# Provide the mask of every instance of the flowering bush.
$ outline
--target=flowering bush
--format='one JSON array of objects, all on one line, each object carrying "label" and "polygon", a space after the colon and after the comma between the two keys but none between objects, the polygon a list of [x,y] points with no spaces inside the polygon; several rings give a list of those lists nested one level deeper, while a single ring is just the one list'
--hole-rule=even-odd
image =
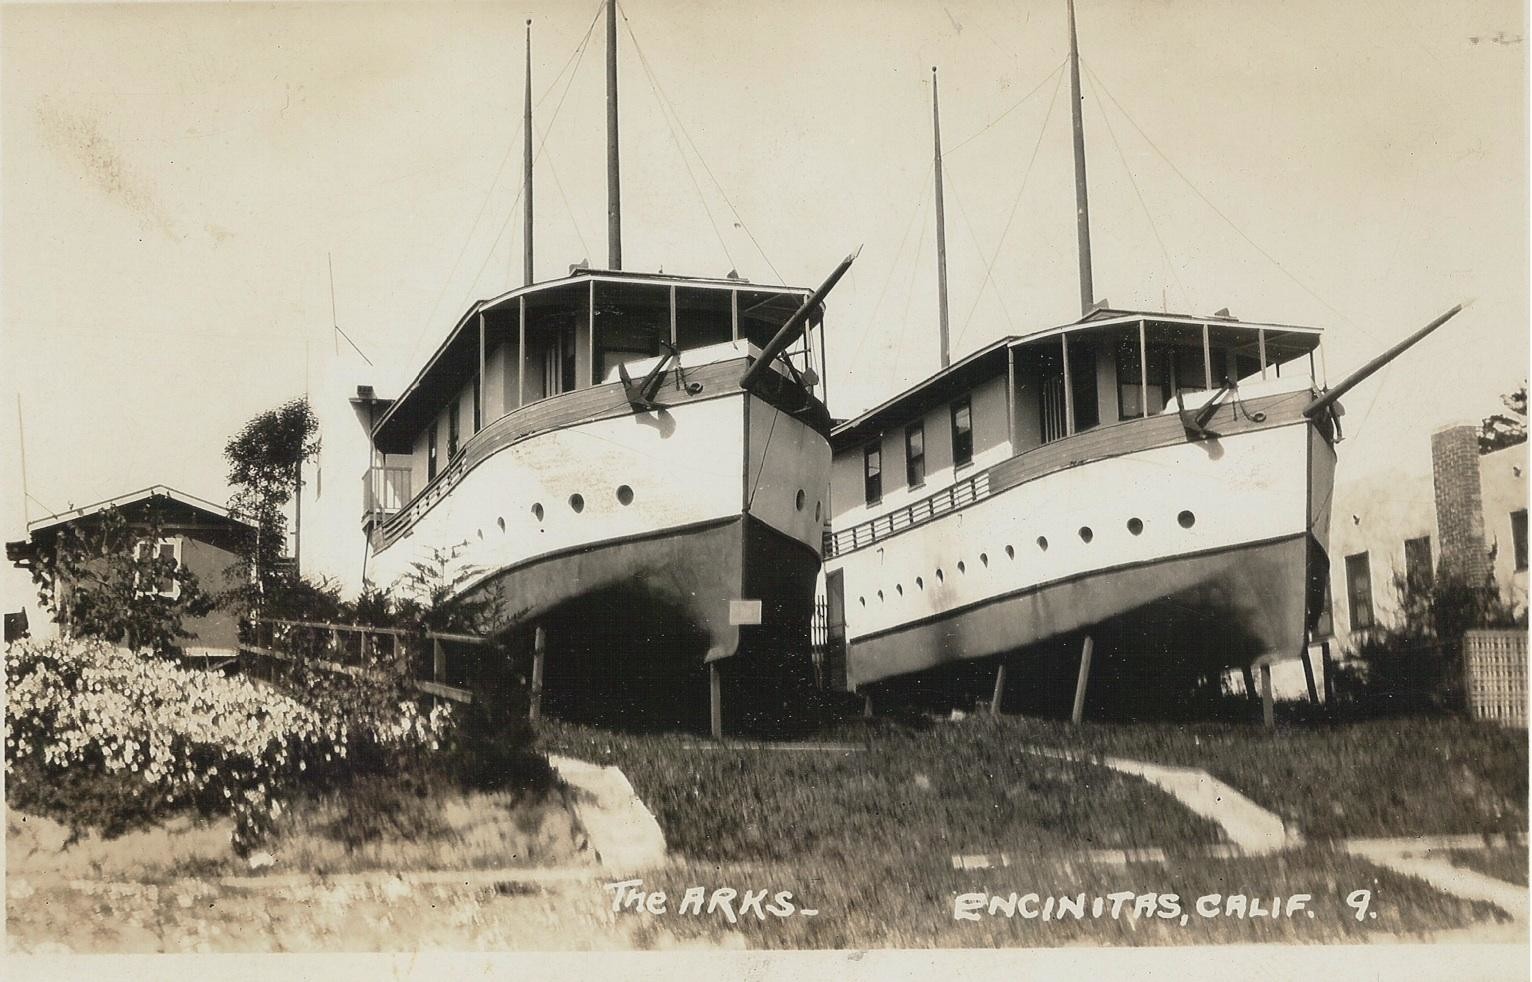
[{"label": "flowering bush", "polygon": [[236,819],[235,848],[246,853],[268,830],[283,808],[283,798],[303,783],[342,778],[359,759],[374,767],[395,755],[435,749],[445,737],[451,716],[444,706],[423,714],[413,701],[401,701],[361,719],[330,698],[306,704],[244,678],[191,670],[96,641],[66,639],[48,642],[17,642],[6,649],[6,772],[12,795],[46,800],[52,788],[79,784],[84,777],[97,789],[105,782],[105,816],[76,813],[64,816],[77,825],[104,818],[105,826],[122,825],[124,815],[148,815],[190,806],[205,815],[230,812]]}]

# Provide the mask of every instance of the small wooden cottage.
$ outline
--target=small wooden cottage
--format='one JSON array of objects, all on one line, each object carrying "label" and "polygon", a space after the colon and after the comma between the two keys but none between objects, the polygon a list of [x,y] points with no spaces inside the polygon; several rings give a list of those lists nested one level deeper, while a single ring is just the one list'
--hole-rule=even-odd
[{"label": "small wooden cottage", "polygon": [[[6,558],[19,568],[30,569],[39,558],[56,549],[64,529],[100,521],[106,511],[116,508],[134,528],[158,526],[159,533],[155,541],[136,541],[135,548],[156,550],[159,556],[171,557],[195,575],[202,590],[215,595],[234,585],[231,571],[238,559],[240,541],[255,532],[254,526],[232,515],[224,507],[162,485],[155,486],[29,522],[27,539],[6,543]],[[205,616],[187,619],[182,626],[191,634],[180,647],[184,657],[215,658],[235,656],[238,649],[238,623],[231,611],[215,609]],[[180,589],[174,582],[163,586],[168,590]],[[67,626],[59,626],[67,635]]]}]

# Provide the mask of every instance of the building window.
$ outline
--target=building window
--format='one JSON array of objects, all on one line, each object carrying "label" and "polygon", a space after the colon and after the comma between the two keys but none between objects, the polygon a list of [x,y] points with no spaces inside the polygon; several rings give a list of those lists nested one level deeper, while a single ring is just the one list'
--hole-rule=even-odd
[{"label": "building window", "polygon": [[459,416],[460,405],[455,399],[449,406],[447,411],[448,427],[448,447],[447,452],[449,460],[455,458],[459,449],[460,431]]},{"label": "building window", "polygon": [[1328,578],[1326,578],[1321,609],[1317,618],[1313,636],[1317,639],[1330,638],[1334,635],[1333,620],[1333,607],[1332,592]]},{"label": "building window", "polygon": [[1527,509],[1521,509],[1511,513],[1511,522],[1513,545],[1514,569],[1519,572],[1528,570],[1528,542]]},{"label": "building window", "polygon": [[438,470],[437,447],[437,437],[438,423],[433,420],[428,429],[427,438],[427,477],[428,481],[434,480]]},{"label": "building window", "polygon": [[1404,546],[1406,583],[1409,588],[1417,590],[1429,587],[1433,579],[1433,567],[1431,545],[1429,535],[1405,540]]},{"label": "building window", "polygon": [[1345,562],[1351,630],[1355,631],[1371,628],[1374,623],[1374,616],[1369,557],[1367,553],[1348,555]]},{"label": "building window", "polygon": [[881,499],[882,488],[881,481],[881,443],[875,442],[864,448],[864,484],[865,502],[869,505],[878,503]]},{"label": "building window", "polygon": [[918,422],[909,426],[905,432],[906,472],[908,486],[914,488],[924,484],[925,474],[923,434],[923,423]]},{"label": "building window", "polygon": [[153,586],[135,584],[140,594],[153,594],[172,599],[178,598],[180,591],[180,585],[173,576],[173,571],[180,566],[183,541],[179,538],[163,538],[156,541],[140,540],[135,544],[135,559],[140,562],[145,562],[155,559],[168,560],[175,565],[158,577]]},{"label": "building window", "polygon": [[955,466],[961,466],[972,462],[973,446],[971,402],[968,397],[951,405],[951,424],[953,459]]}]

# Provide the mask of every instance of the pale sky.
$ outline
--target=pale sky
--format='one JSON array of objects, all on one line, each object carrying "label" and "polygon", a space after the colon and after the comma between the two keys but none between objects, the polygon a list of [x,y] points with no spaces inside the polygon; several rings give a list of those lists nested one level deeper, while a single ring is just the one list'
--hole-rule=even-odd
[{"label": "pale sky", "polygon": [[[336,363],[327,255],[333,260],[336,317],[372,360],[378,394],[395,395],[473,299],[520,284],[520,134],[524,20],[533,18],[537,129],[549,131],[536,182],[538,278],[552,278],[583,258],[605,265],[603,28],[599,23],[568,87],[550,88],[600,8],[596,0],[555,2],[0,6],[0,395],[4,401],[0,533],[24,537],[16,404],[23,408],[31,518],[156,483],[225,501],[223,443],[246,419],[294,395]],[[1528,373],[1527,47],[1522,3],[1395,0],[1385,3],[1079,0],[1097,296],[1119,305],[1324,326],[1331,382],[1458,300],[1476,299],[1471,310],[1348,398],[1341,484],[1391,470],[1429,480],[1428,432],[1444,422],[1482,417]],[[1063,0],[715,3],[690,0],[628,0],[620,40],[625,267],[754,279],[814,286],[844,253],[866,246],[829,305],[829,401],[836,416],[850,416],[937,368],[929,66],[940,65],[954,358],[1002,335],[1040,329],[1078,316],[1067,78],[1048,112],[1067,49]],[[32,599],[26,578],[6,566],[4,608]],[[645,62],[680,122],[672,136]]]}]

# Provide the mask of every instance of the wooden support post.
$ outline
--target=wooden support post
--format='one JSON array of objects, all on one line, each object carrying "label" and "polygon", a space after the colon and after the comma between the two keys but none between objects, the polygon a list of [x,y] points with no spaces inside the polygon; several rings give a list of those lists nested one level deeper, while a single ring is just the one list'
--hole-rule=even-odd
[{"label": "wooden support post", "polygon": [[1000,716],[1006,676],[1006,665],[1003,660],[998,665],[993,693],[990,706],[990,712],[992,716]]},{"label": "wooden support post", "polygon": [[721,675],[718,662],[709,662],[710,724],[711,735],[715,739],[722,739]]},{"label": "wooden support post", "polygon": [[395,633],[392,637],[393,670],[398,671],[403,670],[404,664],[401,656],[402,648],[401,636]]},{"label": "wooden support post", "polygon": [[546,646],[546,633],[544,627],[538,625],[534,630],[532,677],[530,697],[529,718],[534,721],[540,719],[544,680],[544,670]]},{"label": "wooden support post", "polygon": [[1333,706],[1333,700],[1332,675],[1333,665],[1331,657],[1330,643],[1326,641],[1321,643],[1321,666],[1323,674],[1322,683],[1326,705]]},{"label": "wooden support post", "polygon": [[1241,669],[1245,686],[1245,693],[1247,700],[1254,702],[1257,698],[1257,693],[1253,671],[1250,665],[1244,665]]},{"label": "wooden support post", "polygon": [[446,668],[446,656],[445,651],[439,639],[433,638],[433,681],[440,683],[445,682]]},{"label": "wooden support post", "polygon": [[1300,651],[1308,694],[1311,702],[1315,705],[1319,705],[1319,698],[1312,664],[1307,644]]},{"label": "wooden support post", "polygon": [[864,693],[864,698],[863,717],[869,719],[873,717],[874,713],[873,701],[870,693]]},{"label": "wooden support post", "polygon": [[1080,724],[1083,720],[1085,696],[1087,690],[1090,667],[1093,649],[1093,639],[1087,635],[1084,640],[1082,647],[1077,681],[1071,718],[1074,724]]},{"label": "wooden support post", "polygon": [[1271,667],[1269,661],[1264,661],[1260,664],[1263,720],[1264,725],[1268,728],[1274,727],[1274,703],[1271,676]]}]

